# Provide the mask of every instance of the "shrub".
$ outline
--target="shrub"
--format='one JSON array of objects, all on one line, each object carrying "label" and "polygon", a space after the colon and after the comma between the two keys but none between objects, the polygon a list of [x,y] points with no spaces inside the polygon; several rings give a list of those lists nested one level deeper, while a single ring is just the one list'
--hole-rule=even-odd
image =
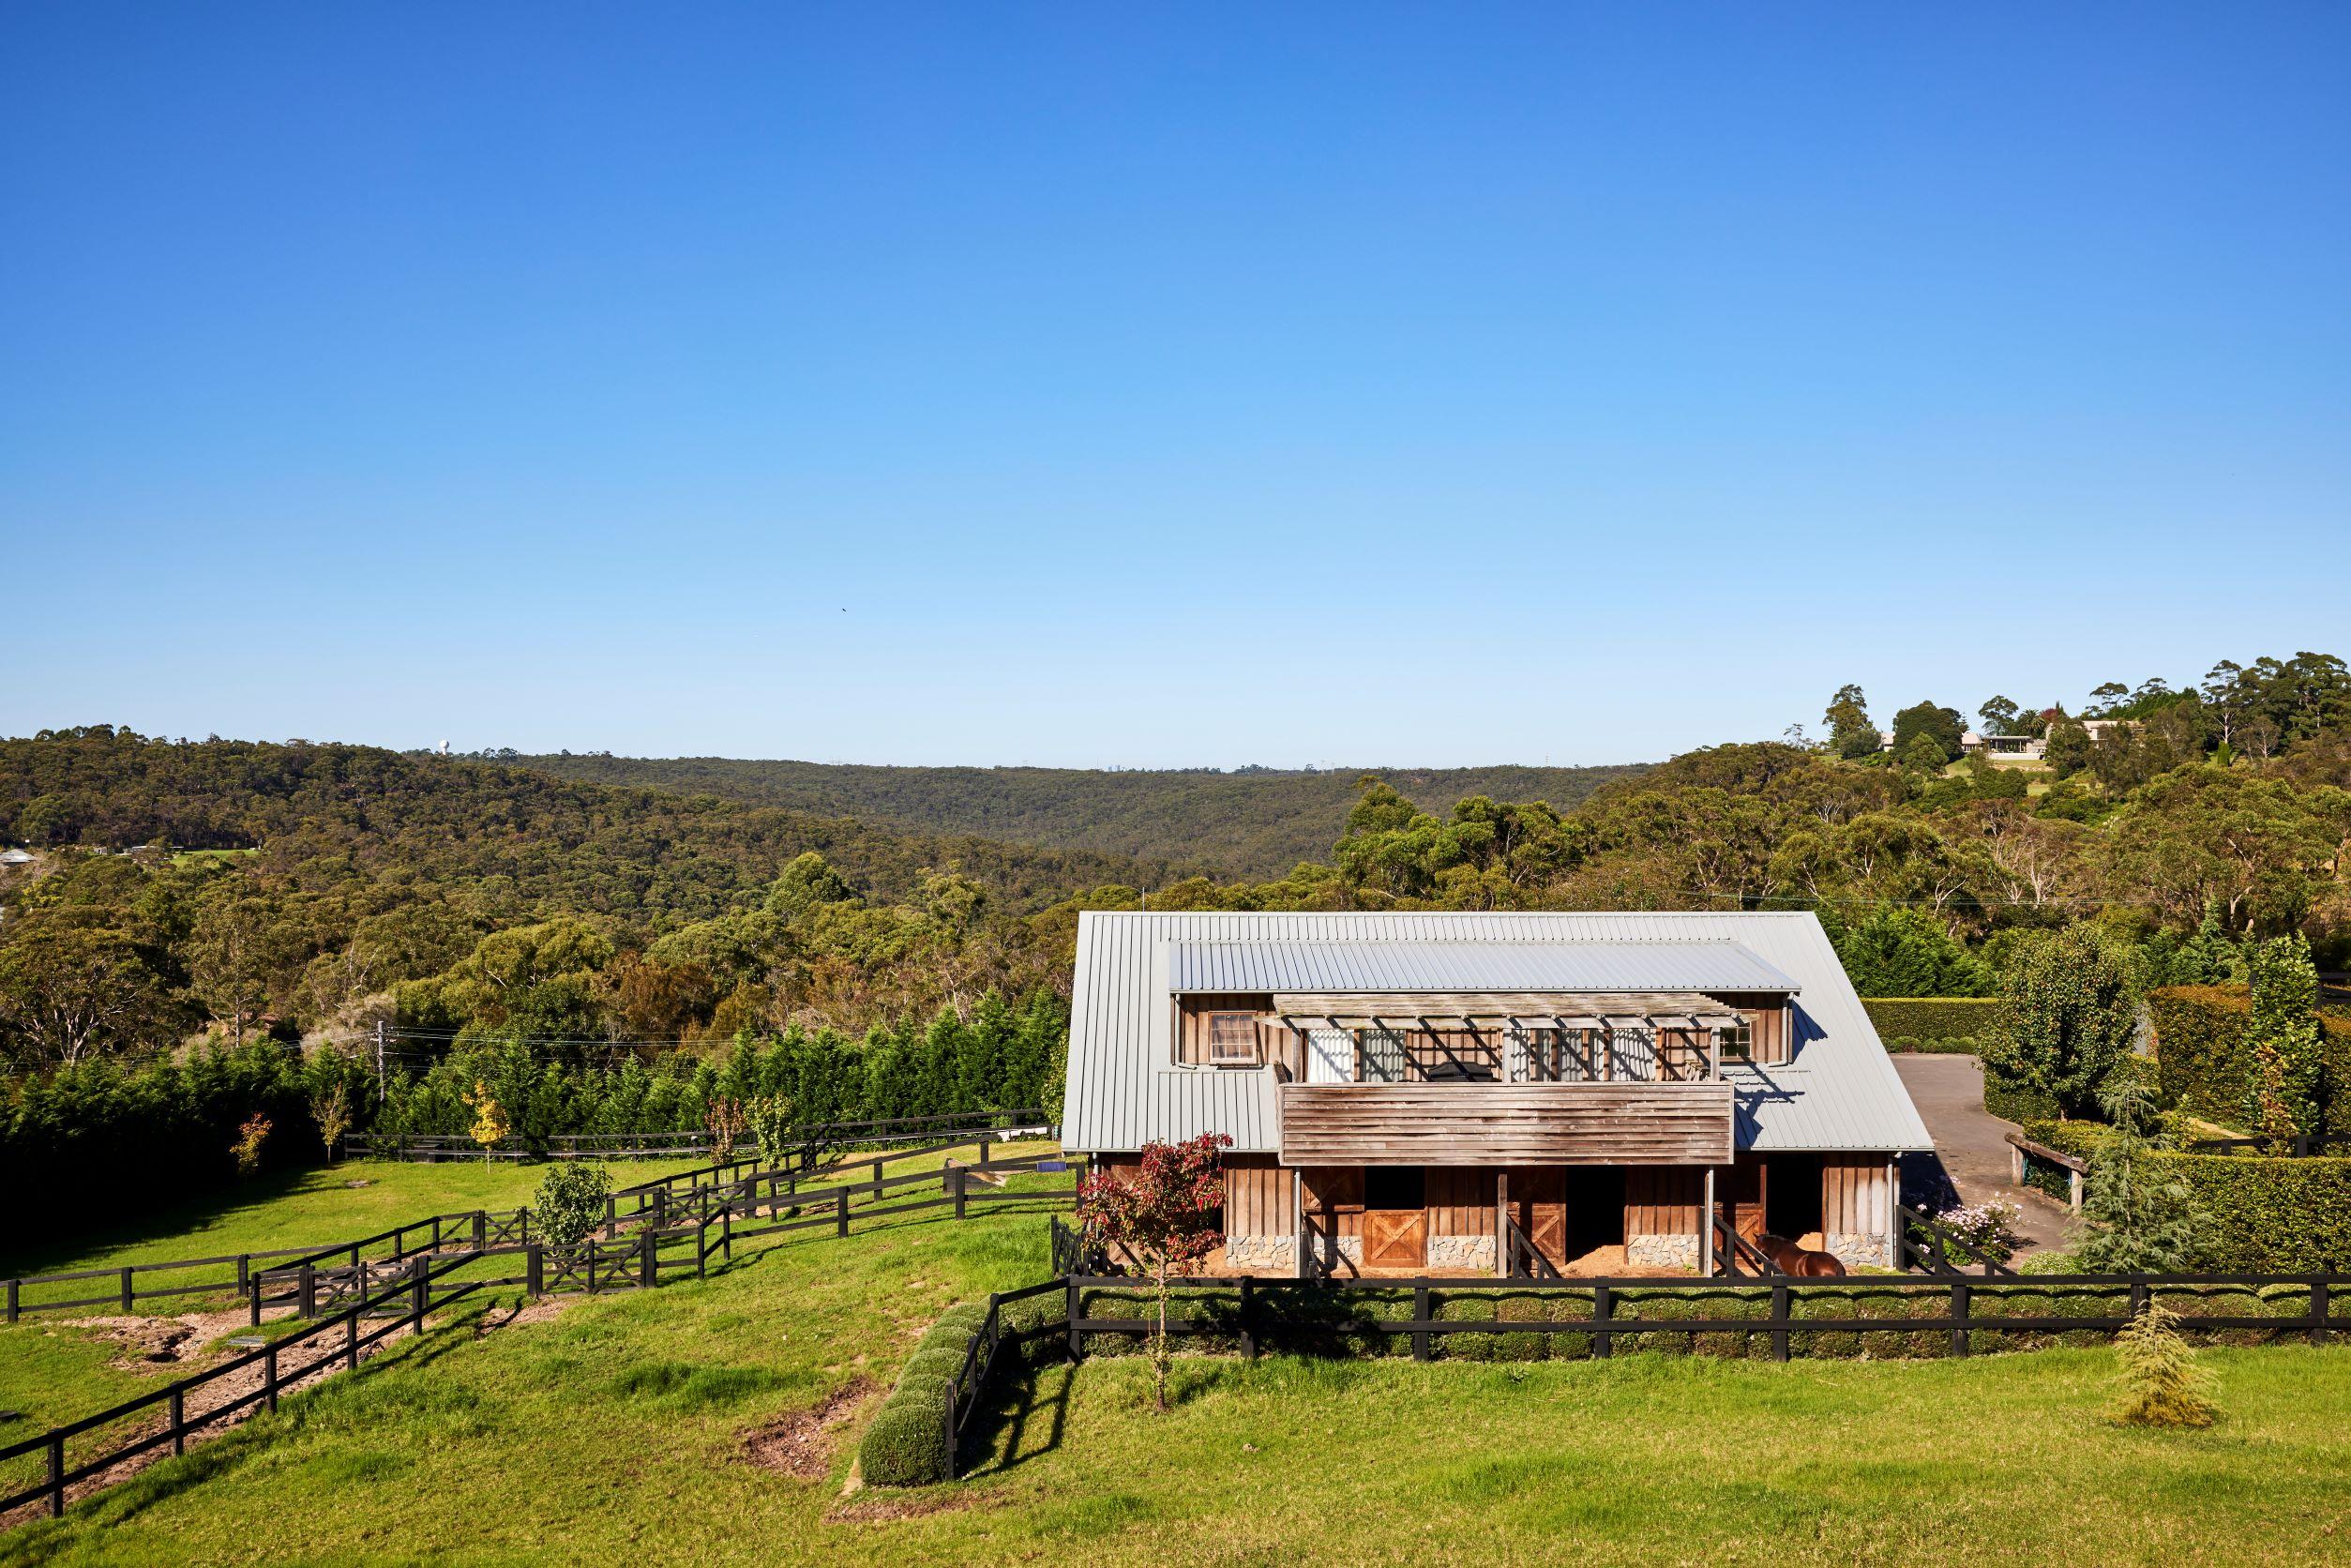
[{"label": "shrub", "polygon": [[1863,1006],[1881,1039],[1972,1040],[1991,1033],[1996,1026],[2000,1000],[1989,997],[1864,998]]},{"label": "shrub", "polygon": [[[2230,1125],[2239,1122],[2253,1083],[2252,1058],[2245,1040],[2252,1013],[2251,994],[2246,987],[2184,986],[2157,988],[2147,996],[2156,1035],[2156,1054],[2163,1099],[2194,1115]],[[2318,1016],[2321,1080],[2330,1084],[2351,1083],[2351,1019],[2324,1012]]]},{"label": "shrub", "polygon": [[859,1470],[864,1480],[872,1485],[903,1486],[931,1484],[945,1478],[947,1463],[942,1410],[897,1400],[895,1396],[878,1411],[859,1445]]},{"label": "shrub", "polygon": [[2128,1051],[2136,1028],[2136,1012],[2123,965],[2092,932],[2076,927],[2032,942],[2011,969],[1996,1034],[1986,1057],[1987,1093],[1996,1075],[2004,1090],[2022,1090],[2054,1097],[2064,1113],[2080,1113],[2094,1108],[2096,1093],[2111,1069]]},{"label": "shrub", "polygon": [[233,1152],[237,1171],[240,1176],[251,1176],[261,1168],[263,1151],[273,1129],[272,1122],[266,1114],[256,1111],[240,1125]]},{"label": "shrub", "polygon": [[571,1247],[579,1244],[603,1223],[610,1189],[610,1176],[601,1165],[587,1161],[567,1161],[551,1164],[542,1176],[533,1208],[533,1223],[541,1241],[558,1247]]}]

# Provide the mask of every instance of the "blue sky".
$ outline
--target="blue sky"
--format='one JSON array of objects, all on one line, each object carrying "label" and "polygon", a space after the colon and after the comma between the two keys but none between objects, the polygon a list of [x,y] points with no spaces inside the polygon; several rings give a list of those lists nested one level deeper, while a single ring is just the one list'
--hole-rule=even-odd
[{"label": "blue sky", "polygon": [[1332,8],[143,7],[72,5],[0,12],[0,733],[105,720],[152,732],[850,760],[1136,765],[1626,761],[1781,731],[1858,679],[1883,717],[1911,701],[2075,700],[2092,685],[2309,647],[2351,653],[2340,573],[2351,529],[2351,10],[2335,6]]}]

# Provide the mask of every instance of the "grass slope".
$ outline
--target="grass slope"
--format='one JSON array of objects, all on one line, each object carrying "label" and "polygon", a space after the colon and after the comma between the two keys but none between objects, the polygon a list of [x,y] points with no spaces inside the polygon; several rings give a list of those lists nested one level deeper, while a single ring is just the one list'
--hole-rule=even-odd
[{"label": "grass slope", "polygon": [[1227,877],[1278,877],[1302,861],[1327,859],[1364,771],[1378,772],[1424,808],[1442,815],[1459,799],[1479,793],[1508,800],[1544,799],[1564,810],[1605,783],[1644,773],[1647,764],[1567,768],[1512,766],[1452,769],[1339,769],[1318,773],[1172,770],[1121,772],[1054,768],[898,767],[712,758],[648,759],[559,755],[518,757],[515,764],[584,782],[700,793],[819,815],[850,817],[906,831],[962,835],[1059,850],[1130,857]]},{"label": "grass slope", "polygon": [[2307,1561],[2339,1555],[2351,1500],[2339,1480],[2350,1456],[2351,1351],[2291,1347],[2207,1352],[2225,1420],[2209,1433],[2157,1436],[2109,1425],[2113,1356],[2099,1349],[1923,1363],[1725,1363],[1635,1353],[1606,1363],[1526,1364],[1182,1361],[1173,1412],[1151,1414],[1147,1368],[1131,1356],[1044,1370],[1026,1399],[1007,1394],[989,1457],[959,1486],[839,1498],[853,1426],[821,1479],[781,1476],[745,1462],[746,1434],[860,1381],[885,1386],[912,1341],[947,1304],[1037,1277],[1045,1268],[1043,1218],[1000,1213],[979,1220],[913,1219],[849,1239],[792,1243],[703,1281],[572,1304],[548,1322],[434,1336],[87,1505],[0,1541],[0,1562],[495,1561],[800,1562],[1417,1563],[1454,1561],[1937,1562],[1984,1556],[2065,1561]]}]

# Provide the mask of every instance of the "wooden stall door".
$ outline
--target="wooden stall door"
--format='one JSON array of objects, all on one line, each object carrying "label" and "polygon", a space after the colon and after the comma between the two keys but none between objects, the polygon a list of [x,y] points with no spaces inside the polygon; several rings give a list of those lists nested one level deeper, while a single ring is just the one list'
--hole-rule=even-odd
[{"label": "wooden stall door", "polygon": [[1564,1269],[1568,1256],[1565,1170],[1557,1167],[1517,1168],[1509,1172],[1510,1193],[1515,1221],[1534,1249],[1555,1268]]},{"label": "wooden stall door", "polygon": [[1425,1211],[1394,1210],[1367,1210],[1364,1216],[1364,1260],[1366,1268],[1420,1268],[1425,1265],[1427,1224]]}]

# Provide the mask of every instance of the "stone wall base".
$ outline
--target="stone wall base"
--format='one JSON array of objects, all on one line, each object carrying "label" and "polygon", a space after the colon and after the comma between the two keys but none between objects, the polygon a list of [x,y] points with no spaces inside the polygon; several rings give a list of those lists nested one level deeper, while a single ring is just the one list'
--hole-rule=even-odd
[{"label": "stone wall base", "polygon": [[1433,1236],[1426,1242],[1426,1266],[1435,1273],[1493,1271],[1497,1262],[1494,1238],[1471,1236]]},{"label": "stone wall base", "polygon": [[1699,1244],[1696,1235],[1629,1235],[1626,1240],[1626,1259],[1628,1265],[1645,1268],[1669,1268],[1696,1270],[1699,1260]]},{"label": "stone wall base", "polygon": [[1877,1234],[1833,1232],[1825,1235],[1825,1248],[1848,1268],[1862,1266],[1881,1267],[1889,1265],[1885,1237]]},{"label": "stone wall base", "polygon": [[1295,1237],[1228,1236],[1224,1243],[1224,1259],[1226,1266],[1237,1272],[1294,1275],[1297,1268],[1297,1241]]}]

